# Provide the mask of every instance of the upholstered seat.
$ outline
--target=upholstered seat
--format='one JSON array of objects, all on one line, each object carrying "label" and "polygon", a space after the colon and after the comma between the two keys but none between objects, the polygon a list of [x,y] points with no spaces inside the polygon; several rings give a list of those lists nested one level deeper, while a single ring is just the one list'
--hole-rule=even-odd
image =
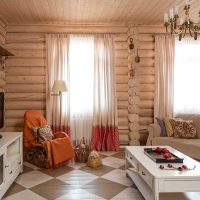
[{"label": "upholstered seat", "polygon": [[63,132],[59,132],[54,134],[54,139],[51,140],[47,139],[41,142],[38,142],[37,138],[33,133],[33,127],[37,127],[35,126],[41,127],[47,125],[47,122],[43,115],[38,111],[34,110],[30,110],[25,112],[24,119],[23,141],[24,146],[25,158],[25,159],[41,167],[50,168],[56,167],[62,164],[67,162],[69,160],[74,158],[75,154],[70,142],[70,140],[67,134]]}]

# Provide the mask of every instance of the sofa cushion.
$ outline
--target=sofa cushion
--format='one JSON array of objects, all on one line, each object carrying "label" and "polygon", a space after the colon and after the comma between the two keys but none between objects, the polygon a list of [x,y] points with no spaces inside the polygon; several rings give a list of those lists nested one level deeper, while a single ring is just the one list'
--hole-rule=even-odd
[{"label": "sofa cushion", "polygon": [[161,129],[160,136],[162,137],[166,137],[167,135],[167,134],[165,126],[164,120],[163,120],[160,118],[156,117],[156,119]]},{"label": "sofa cushion", "polygon": [[183,139],[171,137],[156,137],[152,139],[152,145],[155,146],[170,146],[187,155],[193,158],[200,160],[200,152],[199,154],[200,148],[200,139]]},{"label": "sofa cushion", "polygon": [[196,130],[194,126],[193,121],[189,120],[174,120],[174,137],[179,138],[188,138],[186,139],[194,138],[192,139],[197,138],[197,135]]},{"label": "sofa cushion", "polygon": [[186,120],[192,120],[196,129],[198,139],[199,137],[200,139],[200,114],[185,114],[183,115],[182,115],[177,116]]}]

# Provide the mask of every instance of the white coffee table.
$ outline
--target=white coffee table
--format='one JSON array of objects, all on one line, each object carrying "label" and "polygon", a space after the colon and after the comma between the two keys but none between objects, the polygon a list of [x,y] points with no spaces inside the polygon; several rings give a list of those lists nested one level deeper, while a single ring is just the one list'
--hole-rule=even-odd
[{"label": "white coffee table", "polygon": [[[151,146],[126,146],[126,171],[127,175],[131,178],[138,188],[146,200],[159,200],[159,193],[184,192],[200,192],[200,163],[187,156],[171,147],[166,146],[162,146],[163,148],[167,148],[174,154],[181,158],[184,158],[184,162],[182,163],[188,166],[186,167],[192,168],[195,166],[195,170],[187,170],[183,171],[173,170],[163,170],[159,169],[159,164],[155,163],[151,158],[144,154],[144,148],[155,148]],[[181,164],[172,164],[177,167],[183,165]],[[168,164],[162,164],[166,167]]]}]

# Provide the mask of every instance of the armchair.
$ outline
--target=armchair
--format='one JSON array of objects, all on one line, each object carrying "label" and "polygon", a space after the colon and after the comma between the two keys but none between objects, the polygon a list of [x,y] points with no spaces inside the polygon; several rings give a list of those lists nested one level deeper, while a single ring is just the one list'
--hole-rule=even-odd
[{"label": "armchair", "polygon": [[30,162],[40,167],[51,168],[57,167],[58,166],[68,161],[69,160],[74,158],[75,154],[70,142],[70,140],[67,134],[63,132],[58,132],[54,134],[54,139],[50,140],[51,139],[44,139],[43,141],[39,142],[38,142],[37,138],[33,133],[33,127],[37,127],[35,126],[41,127],[47,125],[47,122],[43,115],[39,112],[35,110],[30,110],[25,112],[24,119],[23,141],[24,147],[24,151],[25,159]]}]

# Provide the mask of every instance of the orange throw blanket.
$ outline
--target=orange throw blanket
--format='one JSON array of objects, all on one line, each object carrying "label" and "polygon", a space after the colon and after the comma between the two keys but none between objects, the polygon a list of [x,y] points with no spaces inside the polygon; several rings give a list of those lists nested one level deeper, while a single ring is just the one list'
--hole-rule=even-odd
[{"label": "orange throw blanket", "polygon": [[41,143],[37,143],[37,141],[32,132],[32,128],[35,126],[43,126],[47,124],[46,120],[40,112],[33,110],[29,110],[31,111],[26,111],[24,118],[24,132],[23,136],[24,140],[24,147],[25,151],[27,151],[35,147],[40,146],[42,145],[47,151],[48,156],[47,157],[47,161],[46,168],[50,168],[59,166],[60,164],[64,163],[69,160],[74,158],[75,154],[70,142],[68,135],[63,132],[56,133],[55,135],[55,139],[51,140],[48,140]]}]

